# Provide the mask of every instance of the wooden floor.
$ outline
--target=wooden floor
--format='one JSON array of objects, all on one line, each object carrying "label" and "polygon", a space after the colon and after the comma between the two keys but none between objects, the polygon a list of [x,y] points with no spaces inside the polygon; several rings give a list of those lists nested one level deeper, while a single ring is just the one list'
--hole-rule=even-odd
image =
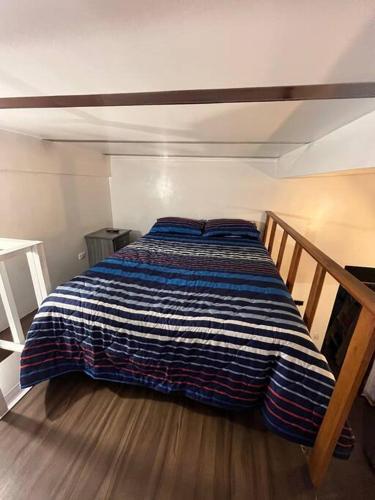
[{"label": "wooden floor", "polygon": [[374,477],[369,467],[365,472],[358,465],[358,458],[351,462],[335,460],[324,487],[316,494],[309,483],[304,454],[299,446],[288,442],[265,430],[256,412],[235,415],[207,407],[178,396],[166,396],[142,388],[94,381],[80,375],[69,375],[35,387],[0,423],[0,500],[15,500],[27,499],[48,500],[68,499],[87,500],[115,499],[130,500],[176,500],[325,499],[375,499]]},{"label": "wooden floor", "polygon": [[287,442],[264,430],[253,413],[233,416],[178,397],[169,397],[141,388],[92,381],[82,376],[73,375],[60,378],[34,388],[0,423],[0,498],[9,500],[28,499],[48,500],[69,499],[181,500],[278,499],[313,499],[314,495],[306,474],[305,461],[300,447]]}]

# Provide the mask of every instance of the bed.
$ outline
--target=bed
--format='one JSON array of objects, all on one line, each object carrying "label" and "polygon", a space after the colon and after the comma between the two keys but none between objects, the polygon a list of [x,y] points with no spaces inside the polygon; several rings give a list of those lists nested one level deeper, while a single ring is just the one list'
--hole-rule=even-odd
[{"label": "bed", "polygon": [[[93,267],[85,273],[60,286],[44,300],[29,331],[21,362],[21,386],[25,388],[69,372],[82,372],[95,379],[145,386],[164,393],[179,392],[204,404],[236,411],[259,407],[268,428],[287,439],[312,447],[327,408],[335,381],[325,359],[315,346],[289,292],[259,237],[224,237],[211,233],[209,237],[189,231],[174,233],[159,231],[150,233]],[[345,425],[333,453],[340,458],[348,458],[355,441],[351,429]]]}]

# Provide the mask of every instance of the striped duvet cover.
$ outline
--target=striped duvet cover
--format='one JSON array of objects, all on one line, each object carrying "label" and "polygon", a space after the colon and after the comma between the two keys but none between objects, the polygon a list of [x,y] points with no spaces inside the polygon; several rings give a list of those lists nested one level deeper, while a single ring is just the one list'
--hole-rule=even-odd
[{"label": "striped duvet cover", "polygon": [[[315,347],[287,290],[265,248],[259,240],[219,239],[185,236],[159,236],[149,234],[54,291],[42,304],[29,331],[21,362],[21,386],[27,387],[68,372],[84,372],[92,378],[146,386],[165,393],[177,391],[203,403],[232,410],[242,410],[259,405],[267,427],[286,438],[306,446],[313,444],[334,386],[334,378],[324,358]],[[348,458],[353,445],[353,436],[350,428],[344,427],[335,450],[336,457]]]}]

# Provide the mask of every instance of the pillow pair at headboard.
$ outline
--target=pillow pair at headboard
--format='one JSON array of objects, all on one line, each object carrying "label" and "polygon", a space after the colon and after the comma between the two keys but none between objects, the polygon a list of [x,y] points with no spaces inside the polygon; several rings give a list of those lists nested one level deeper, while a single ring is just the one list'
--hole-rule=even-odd
[{"label": "pillow pair at headboard", "polygon": [[201,236],[204,225],[204,221],[178,217],[165,217],[157,219],[157,221],[152,227],[149,234],[156,234],[161,233],[166,234],[166,233],[196,236]]},{"label": "pillow pair at headboard", "polygon": [[228,237],[251,238],[258,239],[260,234],[257,228],[255,223],[241,219],[214,219],[206,221],[203,236],[204,237]]}]

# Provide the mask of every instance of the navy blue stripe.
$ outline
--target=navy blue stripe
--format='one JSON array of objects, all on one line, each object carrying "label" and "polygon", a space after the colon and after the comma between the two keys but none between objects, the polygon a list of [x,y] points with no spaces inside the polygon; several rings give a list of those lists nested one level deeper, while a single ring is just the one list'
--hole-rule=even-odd
[{"label": "navy blue stripe", "polygon": [[[229,409],[242,409],[260,405],[268,425],[278,434],[300,443],[311,444],[327,406],[334,384],[329,375],[326,361],[318,352],[309,336],[291,297],[261,242],[243,238],[207,238],[185,234],[164,234],[146,236],[67,284],[56,289],[53,295],[45,300],[41,308],[46,315],[35,319],[30,330],[22,356],[21,385],[28,386],[69,371],[82,371],[95,378],[133,384],[141,384],[163,392],[179,391],[199,401]],[[335,451],[338,456],[347,456],[351,450],[343,445],[353,440],[350,429],[344,429]],[[112,318],[103,318],[105,312]]]}]

